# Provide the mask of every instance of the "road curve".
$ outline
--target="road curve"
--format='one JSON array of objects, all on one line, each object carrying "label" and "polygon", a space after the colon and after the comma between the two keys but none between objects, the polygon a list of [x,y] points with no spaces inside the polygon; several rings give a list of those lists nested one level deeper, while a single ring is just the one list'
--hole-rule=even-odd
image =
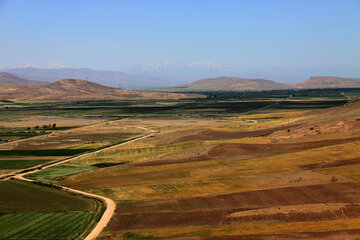
[{"label": "road curve", "polygon": [[[63,190],[83,195],[89,197],[96,198],[102,200],[105,204],[106,209],[103,214],[100,220],[88,235],[83,240],[92,240],[99,236],[99,235],[106,226],[110,220],[115,211],[116,207],[116,203],[111,199],[103,196],[90,193],[66,187],[60,186]],[[34,180],[28,179],[23,176],[25,175],[37,172],[47,168],[55,166],[87,155],[96,153],[107,150],[136,141],[152,136],[154,134],[154,130],[150,133],[127,141],[105,148],[92,152],[79,155],[72,158],[66,159],[62,161],[58,161],[52,164],[50,164],[40,169],[37,168],[31,171],[24,173],[16,173],[11,177],[14,178],[30,182],[34,182]]]},{"label": "road curve", "polygon": [[94,194],[88,193],[74,189],[63,187],[63,189],[72,192],[95,198],[102,200],[105,204],[106,209],[103,214],[100,220],[99,221],[89,234],[88,234],[84,240],[92,240],[99,236],[102,231],[106,226],[110,220],[116,208],[116,204],[112,199],[102,196]]}]

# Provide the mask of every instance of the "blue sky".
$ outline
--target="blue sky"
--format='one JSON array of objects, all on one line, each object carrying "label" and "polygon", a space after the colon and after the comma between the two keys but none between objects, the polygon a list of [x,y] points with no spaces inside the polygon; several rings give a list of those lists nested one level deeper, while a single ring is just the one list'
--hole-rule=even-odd
[{"label": "blue sky", "polygon": [[126,70],[138,64],[147,64],[164,60],[169,60],[181,64],[205,61],[221,64],[225,66],[280,67],[290,66],[349,65],[360,67],[360,0],[354,0],[243,0],[193,1],[179,0],[130,0],[126,1],[56,0],[0,0],[0,65],[6,66],[13,65],[34,64],[50,61],[65,65],[88,67],[109,70]]}]

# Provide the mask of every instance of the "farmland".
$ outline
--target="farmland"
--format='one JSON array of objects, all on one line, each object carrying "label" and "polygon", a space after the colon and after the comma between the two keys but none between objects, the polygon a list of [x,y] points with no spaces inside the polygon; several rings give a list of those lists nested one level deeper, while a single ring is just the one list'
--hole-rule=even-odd
[{"label": "farmland", "polygon": [[[104,203],[100,200],[65,191],[56,186],[44,184],[40,181],[57,182],[52,178],[59,179],[59,177],[103,167],[103,165],[92,167],[87,166],[63,165],[56,166],[55,171],[44,169],[44,173],[31,177],[37,182],[29,183],[17,180],[12,180],[7,176],[13,176],[17,173],[24,173],[36,169],[41,169],[49,164],[57,163],[72,157],[113,145],[143,134],[144,130],[137,127],[126,126],[101,120],[85,119],[81,117],[73,119],[73,125],[69,119],[59,119],[65,126],[43,132],[42,134],[27,136],[21,139],[17,138],[8,141],[4,141],[1,145],[0,158],[0,174],[4,174],[0,184],[1,198],[0,217],[2,224],[0,231],[1,239],[83,239],[93,228],[105,210]],[[13,125],[3,127],[5,129],[14,129]],[[36,125],[36,116],[31,119]],[[80,122],[81,126],[74,126]],[[19,120],[18,125],[24,120]],[[16,120],[11,123],[16,125]],[[5,126],[8,122],[3,122]]]},{"label": "farmland", "polygon": [[91,216],[90,212],[74,212],[52,213],[41,213],[37,212],[35,213],[23,213],[5,214],[0,217],[0,221],[5,223],[0,228],[0,233],[3,239],[72,239],[84,231],[88,223]]},{"label": "farmland", "polygon": [[[48,117],[59,123],[63,120],[64,126],[58,125],[59,130],[17,140],[1,143],[0,168],[9,174],[30,168],[39,170],[24,176],[29,179],[63,186],[112,198],[116,203],[116,212],[98,239],[225,239],[291,239],[295,236],[300,239],[320,239],[324,236],[336,239],[352,239],[360,236],[360,201],[359,182],[360,120],[359,103],[348,103],[344,95],[359,94],[359,89],[299,90],[294,93],[287,90],[264,92],[233,93],[229,92],[209,92],[206,99],[176,100],[93,101],[53,103],[20,103],[12,108],[11,103],[4,113],[3,128],[13,128],[31,114],[33,122]],[[2,206],[0,219],[10,223],[0,227],[0,232],[10,239],[81,239],[98,218],[102,208],[99,201],[57,189],[17,180],[0,181],[0,190],[7,193],[1,200]],[[7,126],[5,118],[16,115],[16,120]],[[49,168],[45,165],[69,159],[65,162]],[[20,225],[12,230],[9,226],[18,221]],[[27,219],[31,219],[28,224],[20,224]],[[126,143],[141,136],[147,137]],[[55,226],[68,230],[60,231]]]},{"label": "farmland", "polygon": [[117,239],[113,236],[129,239],[177,238],[186,239],[231,239],[290,239],[296,236],[305,239],[314,239],[318,236],[337,237],[351,240],[359,234],[356,224],[360,216],[357,166],[360,140],[358,118],[360,109],[352,104],[329,110],[318,105],[316,112],[311,112],[311,105],[280,102],[273,107],[269,107],[237,117],[215,117],[210,123],[208,118],[193,117],[186,120],[181,118],[156,119],[148,118],[140,120],[125,120],[159,131],[154,137],[114,149],[76,159],[70,163],[87,166],[104,162],[125,162],[125,164],[98,169],[86,173],[71,175],[60,180],[60,184],[110,197],[117,202],[116,214],[108,226],[100,239]]},{"label": "farmland", "polygon": [[102,208],[101,203],[96,200],[86,198],[50,188],[20,181],[0,181],[0,188],[1,193],[0,201],[1,205],[0,210],[0,219],[2,223],[0,229],[0,234],[2,239],[67,239],[76,238],[93,225],[93,218],[102,212]]}]

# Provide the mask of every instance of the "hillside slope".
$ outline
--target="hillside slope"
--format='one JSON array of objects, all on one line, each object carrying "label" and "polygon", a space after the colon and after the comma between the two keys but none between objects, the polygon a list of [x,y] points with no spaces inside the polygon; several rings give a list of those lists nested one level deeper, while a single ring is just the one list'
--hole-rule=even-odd
[{"label": "hillside slope", "polygon": [[300,114],[289,119],[294,125],[288,129],[284,129],[276,132],[270,135],[271,138],[282,141],[283,140],[287,141],[290,139],[297,139],[313,137],[315,139],[321,139],[334,137],[343,138],[356,136],[360,136],[360,96],[354,98],[349,102],[342,106],[323,109],[312,111]]},{"label": "hillside slope", "polygon": [[134,99],[168,99],[191,98],[204,97],[206,96],[195,94],[167,93],[163,92],[162,93],[156,92],[142,92],[118,89],[104,86],[88,81],[77,79],[65,79],[46,85],[17,85],[13,84],[7,85],[0,85],[0,99],[17,99],[34,101],[45,100],[62,100],[66,101],[87,100],[111,100]]},{"label": "hillside slope", "polygon": [[47,84],[47,82],[39,81],[30,80],[22,78],[20,78],[11,74],[4,72],[0,72],[0,84],[27,84],[40,85]]},{"label": "hillside slope", "polygon": [[201,90],[205,91],[207,90],[212,91],[210,90],[227,91],[234,91],[257,90],[265,90],[284,89],[288,89],[292,85],[283,84],[268,80],[260,79],[247,79],[235,77],[219,77],[217,78],[208,78],[199,80],[191,83],[178,86],[179,88],[183,88],[185,90]]},{"label": "hillside slope", "polygon": [[324,76],[318,76],[314,77],[311,77],[308,79],[302,82],[293,85],[294,88],[302,89],[321,88],[359,88],[360,86],[360,78],[344,78],[340,77]]}]

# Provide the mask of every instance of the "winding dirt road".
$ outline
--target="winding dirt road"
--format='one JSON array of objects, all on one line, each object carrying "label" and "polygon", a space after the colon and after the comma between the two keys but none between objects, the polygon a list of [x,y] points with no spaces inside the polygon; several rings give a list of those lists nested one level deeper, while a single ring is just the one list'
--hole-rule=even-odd
[{"label": "winding dirt road", "polygon": [[[63,190],[83,195],[85,196],[99,199],[105,203],[106,209],[103,214],[100,220],[88,235],[83,240],[92,240],[99,236],[99,235],[106,226],[115,212],[116,204],[112,199],[103,196],[85,192],[78,190],[66,187],[60,186]],[[82,154],[74,157],[58,161],[52,164],[48,164],[40,169],[37,168],[31,171],[23,173],[16,173],[10,177],[25,181],[31,182],[35,181],[24,177],[25,175],[37,172],[50,167],[65,163],[78,158],[110,149],[136,141],[138,141],[151,136],[156,133],[154,131],[150,130],[152,132],[145,135],[131,139],[127,141],[105,148],[95,151],[87,153]],[[140,127],[138,127],[144,129],[146,128]],[[148,130],[150,129],[145,129]]]}]

